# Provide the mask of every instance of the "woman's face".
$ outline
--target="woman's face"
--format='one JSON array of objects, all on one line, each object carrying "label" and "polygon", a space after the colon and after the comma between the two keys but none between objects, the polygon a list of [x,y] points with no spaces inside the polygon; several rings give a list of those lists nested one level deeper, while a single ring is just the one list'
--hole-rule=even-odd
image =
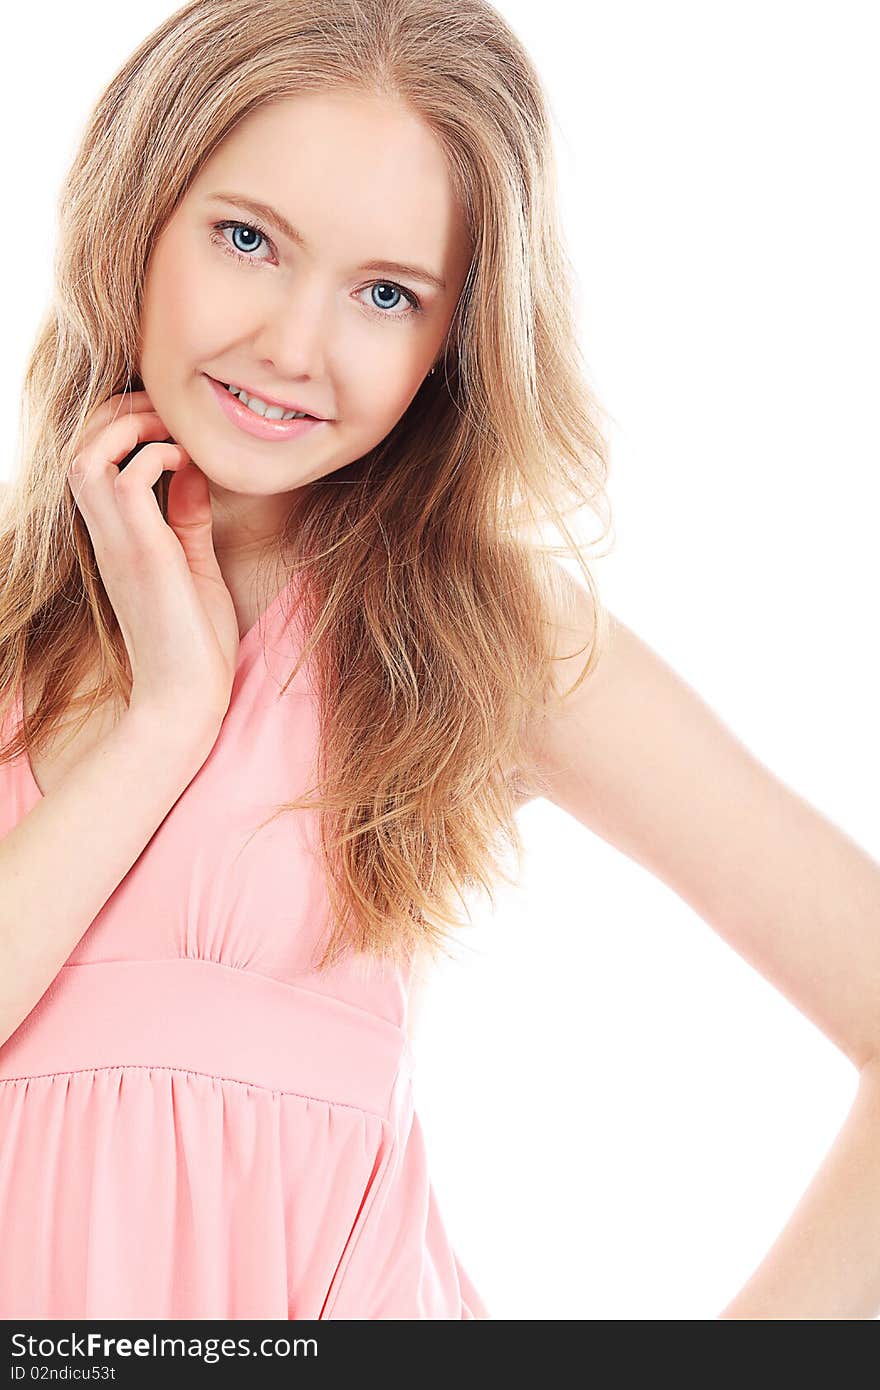
[{"label": "woman's face", "polygon": [[[426,127],[397,102],[347,93],[304,95],[261,108],[244,119],[204,165],[156,242],[149,261],[142,309],[140,375],[158,413],[207,478],[213,500],[215,548],[235,550],[277,534],[300,486],[333,472],[363,455],[391,432],[439,356],[467,273],[470,250],[439,143]],[[227,418],[210,378],[326,418],[297,437],[267,440],[249,434]],[[256,216],[247,201],[275,209]]]}]

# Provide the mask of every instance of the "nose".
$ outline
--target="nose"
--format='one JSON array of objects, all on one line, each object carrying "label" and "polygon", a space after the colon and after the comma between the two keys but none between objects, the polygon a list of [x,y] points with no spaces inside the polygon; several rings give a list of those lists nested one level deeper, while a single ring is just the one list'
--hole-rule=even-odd
[{"label": "nose", "polygon": [[274,295],[269,303],[261,305],[262,316],[254,347],[263,361],[271,364],[271,375],[281,381],[319,379],[326,373],[333,319],[329,290],[315,278],[302,275],[287,293]]}]

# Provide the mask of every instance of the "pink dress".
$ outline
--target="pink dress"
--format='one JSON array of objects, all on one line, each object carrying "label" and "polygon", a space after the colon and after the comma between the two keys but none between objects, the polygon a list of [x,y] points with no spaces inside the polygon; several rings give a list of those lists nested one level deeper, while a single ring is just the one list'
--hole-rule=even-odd
[{"label": "pink dress", "polygon": [[[0,1050],[0,1319],[458,1319],[490,1316],[447,1238],[427,1171],[423,1133],[413,1105],[413,1053],[405,1032],[409,972],[354,955],[322,975],[309,962],[325,900],[317,854],[317,812],[290,812],[247,839],[274,807],[312,787],[317,713],[307,668],[279,695],[302,635],[297,613],[288,624],[288,584],[243,638],[228,712],[213,750],[41,998]],[[12,829],[43,795],[24,756],[0,767],[0,837]],[[11,717],[21,718],[20,692]]]}]

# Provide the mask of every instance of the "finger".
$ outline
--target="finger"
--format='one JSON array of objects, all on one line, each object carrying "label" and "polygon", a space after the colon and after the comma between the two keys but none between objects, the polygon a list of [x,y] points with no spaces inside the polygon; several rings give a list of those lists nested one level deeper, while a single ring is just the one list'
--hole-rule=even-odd
[{"label": "finger", "polygon": [[221,578],[214,547],[213,532],[213,516],[208,481],[205,474],[189,459],[187,464],[170,480],[167,502],[167,524],[174,532],[185,554],[190,571],[204,577]]},{"label": "finger", "polygon": [[81,435],[81,448],[90,443],[96,433],[121,416],[155,409],[147,391],[134,392],[117,394],[96,406],[88,416]]},{"label": "finger", "polygon": [[83,442],[68,469],[68,477],[74,480],[85,496],[92,481],[117,471],[121,463],[139,444],[148,440],[170,439],[170,432],[155,410],[123,415],[107,424],[87,443]]},{"label": "finger", "polygon": [[[109,424],[92,443],[79,453],[68,471],[68,480],[75,502],[84,515],[94,540],[99,533],[110,544],[121,543],[123,538],[114,482],[130,474],[143,488],[151,488],[166,469],[174,469],[182,465],[184,453],[176,444],[170,443],[160,450],[153,448],[142,449],[121,473],[118,463],[141,443],[164,441],[168,435],[167,428],[154,411],[123,416]],[[151,500],[161,520],[156,499],[153,495]]]},{"label": "finger", "polygon": [[142,472],[147,468],[147,479],[184,466],[188,459],[177,444],[161,442],[147,443],[138,458],[141,470],[126,470],[104,479],[100,486],[91,488],[89,504],[82,509],[102,576],[136,574],[150,579],[158,561],[160,569],[165,558],[173,559],[180,556],[174,535],[164,521],[158,500]]},{"label": "finger", "polygon": [[185,469],[190,460],[185,450],[174,442],[151,442],[139,451],[125,469],[116,473],[109,481],[117,518],[121,520],[129,543],[139,543],[150,549],[156,546],[171,546],[171,533],[164,519],[153,487],[165,471],[177,472]]}]

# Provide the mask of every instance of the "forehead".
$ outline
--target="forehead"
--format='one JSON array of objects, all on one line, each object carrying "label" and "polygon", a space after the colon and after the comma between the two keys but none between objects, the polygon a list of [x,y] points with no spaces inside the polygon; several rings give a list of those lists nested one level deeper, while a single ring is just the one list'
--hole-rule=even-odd
[{"label": "forehead", "polygon": [[321,248],[322,254],[348,256],[355,247],[366,256],[400,254],[400,259],[421,258],[426,264],[454,263],[463,250],[464,226],[441,144],[427,126],[398,100],[345,92],[306,94],[268,104],[244,117],[201,169],[187,196],[189,201],[203,200],[218,189],[234,189],[281,210],[302,233],[308,244]]}]

